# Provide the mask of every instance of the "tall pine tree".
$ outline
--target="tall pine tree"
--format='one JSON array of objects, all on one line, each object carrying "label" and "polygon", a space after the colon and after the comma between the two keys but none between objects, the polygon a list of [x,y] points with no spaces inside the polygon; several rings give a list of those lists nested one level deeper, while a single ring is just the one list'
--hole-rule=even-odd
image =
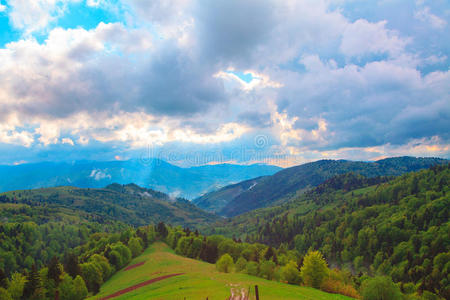
[{"label": "tall pine tree", "polygon": [[47,275],[48,279],[52,279],[55,283],[57,287],[58,286],[61,280],[62,270],[62,268],[56,256],[53,256],[48,266],[48,271]]},{"label": "tall pine tree", "polygon": [[81,275],[81,270],[79,265],[78,258],[75,254],[71,253],[70,253],[66,256],[64,264],[64,270],[74,279],[77,275]]},{"label": "tall pine tree", "polygon": [[42,283],[37,268],[35,264],[33,264],[30,272],[27,276],[27,282],[25,285],[23,293],[23,297],[26,299],[30,299],[34,298],[34,294],[40,289],[42,288]]}]

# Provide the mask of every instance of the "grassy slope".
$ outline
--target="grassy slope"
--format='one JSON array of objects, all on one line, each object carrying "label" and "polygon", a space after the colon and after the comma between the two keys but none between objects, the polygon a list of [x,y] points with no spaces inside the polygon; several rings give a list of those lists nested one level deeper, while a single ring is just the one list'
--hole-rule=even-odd
[{"label": "grassy slope", "polygon": [[145,265],[126,271],[122,270],[117,273],[101,287],[100,293],[90,299],[99,299],[117,291],[153,278],[174,273],[186,273],[183,275],[159,281],[113,299],[162,299],[166,300],[175,299],[207,299],[227,299],[230,295],[230,287],[247,289],[256,284],[260,287],[260,298],[265,300],[274,299],[309,299],[313,300],[342,299],[352,299],[344,296],[325,293],[315,289],[305,287],[295,286],[238,273],[227,274],[216,271],[215,265],[187,258],[176,255],[168,246],[162,243],[154,243],[142,255],[134,259],[131,264],[146,261]]}]

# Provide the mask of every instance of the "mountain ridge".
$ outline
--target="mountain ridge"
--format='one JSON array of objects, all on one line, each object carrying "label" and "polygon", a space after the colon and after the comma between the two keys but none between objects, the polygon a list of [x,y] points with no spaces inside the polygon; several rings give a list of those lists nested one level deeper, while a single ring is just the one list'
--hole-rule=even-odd
[{"label": "mountain ridge", "polygon": [[[317,186],[326,180],[336,175],[353,172],[369,177],[386,176],[397,176],[410,172],[431,167],[433,165],[447,163],[449,160],[438,158],[420,158],[406,156],[381,159],[374,162],[369,162],[342,160],[321,160],[300,165],[284,169],[270,176],[263,177],[251,190],[246,190],[234,197],[225,199],[226,204],[217,212],[221,215],[231,217],[258,208],[270,206],[276,203],[281,203],[298,193],[306,189]],[[225,187],[214,193],[209,193],[207,197],[197,198],[193,202],[199,204],[199,207],[211,211],[207,205],[203,206],[201,204],[208,204],[208,198],[212,198],[221,193],[227,187]]]},{"label": "mountain ridge", "polygon": [[15,165],[0,165],[0,178],[4,179],[0,183],[0,192],[11,190],[28,189],[61,186],[74,186],[82,188],[101,188],[115,182],[122,184],[135,183],[140,186],[154,189],[171,195],[175,197],[179,196],[188,199],[192,199],[214,189],[255,177],[272,174],[282,169],[275,166],[260,164],[248,165],[240,165],[224,164],[183,168],[159,159],[135,159],[123,161],[86,161],[64,162],[46,162]]},{"label": "mountain ridge", "polygon": [[164,193],[140,187],[134,184],[121,185],[117,184],[112,184],[102,188],[82,188],[67,186],[11,191],[0,194],[0,203],[11,203],[15,205],[25,205],[32,208],[69,209],[79,214],[91,214],[103,222],[118,221],[135,226],[139,226],[163,221],[175,225],[190,226],[194,227],[215,221],[220,217],[202,210],[183,198],[174,198]]}]

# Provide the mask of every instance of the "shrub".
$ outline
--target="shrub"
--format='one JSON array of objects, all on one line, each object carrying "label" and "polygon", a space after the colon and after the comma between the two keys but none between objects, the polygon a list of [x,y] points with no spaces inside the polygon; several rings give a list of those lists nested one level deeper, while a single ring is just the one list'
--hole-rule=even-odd
[{"label": "shrub", "polygon": [[245,269],[247,264],[247,260],[245,258],[241,257],[240,257],[237,261],[235,265],[235,268],[236,272],[240,272],[244,270]]},{"label": "shrub", "polygon": [[231,272],[232,269],[234,265],[232,257],[228,254],[227,253],[223,255],[222,255],[216,263],[216,267],[218,271],[227,273]]},{"label": "shrub", "polygon": [[83,280],[84,280],[89,291],[93,292],[94,294],[98,293],[100,287],[103,282],[102,275],[102,271],[99,265],[95,263],[85,263],[80,265]]},{"label": "shrub", "polygon": [[88,293],[88,291],[84,281],[81,276],[78,275],[73,281],[74,289],[73,288],[74,294],[74,298],[77,300],[85,299]]},{"label": "shrub", "polygon": [[0,287],[0,300],[12,300],[12,299],[8,291],[2,287]]},{"label": "shrub", "polygon": [[289,263],[284,266],[281,270],[281,279],[286,282],[290,284],[300,284],[301,282],[301,278],[300,273],[297,267],[297,263],[293,261],[290,261]]},{"label": "shrub", "polygon": [[363,282],[361,288],[361,295],[364,300],[397,300],[403,299],[399,288],[389,277],[381,276],[368,279]]},{"label": "shrub", "polygon": [[251,261],[247,263],[246,268],[246,274],[254,276],[257,276],[258,274],[258,264],[256,262],[252,261]]},{"label": "shrub", "polygon": [[9,283],[8,291],[12,298],[12,299],[17,300],[21,299],[25,285],[27,280],[26,277],[19,273],[16,273],[12,274],[11,279]]},{"label": "shrub", "polygon": [[106,281],[114,272],[115,271],[107,259],[103,256],[98,254],[94,254],[89,258],[88,262],[94,263],[95,264],[101,269],[102,273],[102,277],[103,281]]},{"label": "shrub", "polygon": [[142,244],[142,240],[139,238],[133,237],[129,239],[128,246],[132,254],[132,257],[136,257],[137,256],[141,253],[143,249]]},{"label": "shrub", "polygon": [[64,275],[61,282],[59,286],[59,296],[63,299],[70,299],[72,298],[73,290],[73,279],[68,274],[64,274]]},{"label": "shrub", "polygon": [[320,289],[326,292],[331,293],[339,294],[358,299],[360,298],[360,296],[357,291],[353,286],[349,284],[345,284],[344,282],[329,278],[325,280],[324,280],[322,284]]},{"label": "shrub", "polygon": [[306,284],[315,288],[320,288],[321,284],[325,280],[329,273],[329,270],[326,262],[322,255],[319,251],[309,251],[305,257],[303,263],[301,270],[301,276],[303,280]]},{"label": "shrub", "polygon": [[273,279],[274,275],[275,268],[276,266],[274,262],[272,261],[263,261],[260,265],[260,267],[259,276],[266,279],[271,280]]},{"label": "shrub", "polygon": [[412,294],[416,292],[416,288],[414,284],[415,283],[410,282],[408,283],[404,283],[402,287],[403,292],[406,294]]},{"label": "shrub", "polygon": [[435,294],[431,292],[427,291],[423,291],[422,298],[426,300],[438,300],[441,298]]},{"label": "shrub", "polygon": [[60,296],[61,299],[74,300],[80,300],[85,299],[88,293],[86,286],[82,278],[81,278],[78,274],[74,281],[68,274],[65,274],[59,286]]}]

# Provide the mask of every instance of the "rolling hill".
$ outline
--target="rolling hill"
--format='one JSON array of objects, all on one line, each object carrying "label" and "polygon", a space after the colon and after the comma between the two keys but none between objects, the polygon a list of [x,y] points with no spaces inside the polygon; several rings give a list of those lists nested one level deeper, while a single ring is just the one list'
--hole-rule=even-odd
[{"label": "rolling hill", "polygon": [[42,207],[50,209],[61,208],[72,211],[78,215],[88,214],[96,216],[97,221],[117,221],[136,226],[163,221],[171,224],[195,227],[199,224],[206,224],[217,220],[219,216],[203,211],[183,198],[173,198],[163,193],[140,187],[134,184],[123,185],[117,184],[112,184],[103,188],[97,189],[70,187],[66,186],[62,187],[12,191],[0,194],[0,203],[21,204],[31,208],[35,211]]},{"label": "rolling hill", "polygon": [[[257,180],[255,185],[248,185],[249,182],[223,188],[215,192],[210,193],[193,201],[200,207],[206,210],[214,211],[216,207],[223,207],[218,213],[225,216],[235,216],[254,209],[271,206],[282,203],[299,194],[309,188],[317,186],[333,176],[350,172],[354,172],[367,177],[386,176],[398,176],[405,173],[427,168],[436,164],[448,163],[448,160],[437,158],[428,158],[399,157],[380,160],[373,162],[364,162],[341,160],[322,160],[293,167],[282,170],[273,175],[263,177]],[[220,205],[212,204],[215,202],[220,203]]]},{"label": "rolling hill", "polygon": [[165,243],[155,242],[143,254],[135,258],[129,265],[135,267],[131,269],[123,268],[101,286],[100,293],[90,299],[104,299],[108,296],[122,290],[145,282],[155,278],[163,278],[168,275],[177,275],[172,277],[157,281],[113,298],[114,299],[163,299],[167,300],[178,299],[207,299],[211,300],[220,299],[229,299],[232,290],[241,293],[241,289],[246,292],[251,288],[251,296],[254,296],[253,287],[258,284],[260,299],[287,299],[324,300],[331,299],[335,300],[352,299],[345,296],[326,293],[312,288],[296,286],[264,279],[240,273],[220,273],[215,269],[215,265],[176,255]]},{"label": "rolling hill", "polygon": [[110,161],[47,162],[24,164],[14,166],[6,165],[0,166],[0,191],[62,186],[74,186],[82,188],[100,188],[112,183],[126,184],[131,183],[161,191],[176,197],[182,197],[188,199],[192,199],[212,190],[234,183],[260,176],[273,174],[282,168],[263,164],[245,165],[220,164],[186,168],[179,167],[158,159]]}]

